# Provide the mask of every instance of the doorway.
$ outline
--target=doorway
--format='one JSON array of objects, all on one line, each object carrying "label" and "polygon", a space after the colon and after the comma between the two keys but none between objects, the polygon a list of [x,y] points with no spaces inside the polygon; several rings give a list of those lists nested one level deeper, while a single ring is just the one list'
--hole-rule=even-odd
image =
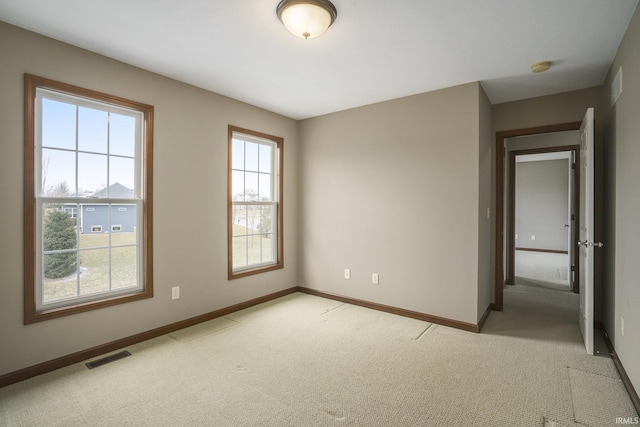
[{"label": "doorway", "polygon": [[[580,169],[575,167],[579,145],[565,145],[565,140],[571,142],[577,138],[577,131],[568,131],[551,135],[545,134],[515,138],[506,145],[509,159],[508,169],[507,226],[506,285],[522,284],[579,293],[578,266],[579,260],[576,233],[579,228],[579,178]],[[527,145],[518,139],[527,139],[528,145],[563,143],[563,145],[524,149],[509,149],[513,146],[518,148]]]},{"label": "doorway", "polygon": [[496,197],[495,206],[496,218],[495,241],[495,297],[494,310],[502,311],[504,304],[504,290],[508,259],[505,249],[508,246],[505,214],[507,210],[505,193],[506,193],[505,161],[506,157],[506,142],[508,138],[530,135],[535,135],[558,132],[580,130],[581,121],[568,123],[505,131],[496,132],[496,147],[495,151],[496,157],[496,186],[495,191]]}]

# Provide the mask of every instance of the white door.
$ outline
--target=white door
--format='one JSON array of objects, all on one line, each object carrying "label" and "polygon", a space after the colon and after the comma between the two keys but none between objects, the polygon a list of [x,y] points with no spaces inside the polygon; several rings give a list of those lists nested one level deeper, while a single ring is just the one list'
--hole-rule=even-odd
[{"label": "white door", "polygon": [[580,295],[579,325],[588,354],[594,354],[594,248],[603,244],[594,242],[594,112],[594,108],[589,108],[586,113],[580,129],[581,140],[580,159],[580,207],[579,211],[580,225],[579,235],[580,259],[579,289]]},{"label": "white door", "polygon": [[574,272],[575,250],[576,233],[575,226],[575,201],[577,196],[575,189],[575,171],[574,166],[576,163],[576,152],[574,151],[569,152],[568,167],[568,199],[567,220],[564,226],[567,232],[567,250],[568,248],[567,271],[568,283],[572,291],[575,291],[574,283],[575,277]]}]

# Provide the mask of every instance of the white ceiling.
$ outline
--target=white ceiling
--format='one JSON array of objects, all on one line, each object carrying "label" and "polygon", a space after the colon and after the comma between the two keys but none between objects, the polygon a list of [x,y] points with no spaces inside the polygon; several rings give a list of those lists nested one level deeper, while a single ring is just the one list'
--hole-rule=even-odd
[{"label": "white ceiling", "polygon": [[[0,20],[13,24],[175,79],[297,119],[306,118],[377,102],[480,80],[493,104],[601,85],[639,0],[332,0],[338,11],[337,21],[323,36],[310,40],[299,39],[287,33],[274,12],[279,0],[0,0]],[[542,74],[532,74],[530,64],[541,60],[553,60],[552,70]]]}]

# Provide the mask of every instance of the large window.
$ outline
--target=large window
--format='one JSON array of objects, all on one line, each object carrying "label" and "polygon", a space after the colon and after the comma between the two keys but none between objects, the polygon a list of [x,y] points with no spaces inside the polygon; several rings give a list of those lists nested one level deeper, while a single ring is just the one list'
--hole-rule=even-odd
[{"label": "large window", "polygon": [[229,166],[228,211],[229,279],[231,279],[283,267],[282,231],[282,175],[283,139],[269,135],[229,126]]},{"label": "large window", "polygon": [[26,74],[25,82],[25,324],[152,296],[152,246],[151,201],[153,108],[154,107]]}]

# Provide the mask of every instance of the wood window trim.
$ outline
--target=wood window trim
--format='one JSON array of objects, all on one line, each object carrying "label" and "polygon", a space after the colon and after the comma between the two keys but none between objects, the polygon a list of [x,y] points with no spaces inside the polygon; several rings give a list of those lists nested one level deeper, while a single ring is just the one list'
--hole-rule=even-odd
[{"label": "wood window trim", "polygon": [[[228,253],[228,280],[236,279],[252,275],[284,268],[283,213],[283,184],[284,154],[284,140],[283,138],[231,125],[228,125],[228,174],[227,181],[228,185],[227,194],[227,231]],[[233,216],[232,211],[233,207],[232,200],[232,141],[234,133],[240,133],[268,140],[275,142],[277,146],[278,176],[278,180],[277,184],[278,188],[277,213],[277,236],[276,263],[270,265],[251,268],[237,272],[233,272],[233,225],[232,220]]]},{"label": "wood window trim", "polygon": [[[24,324],[30,324],[51,319],[101,308],[153,297],[153,233],[153,147],[154,107],[149,105],[37,76],[24,73],[24,196],[24,240],[23,244],[24,254]],[[144,288],[127,294],[113,296],[108,296],[103,299],[37,311],[35,290],[36,282],[35,270],[37,251],[36,242],[35,148],[36,92],[38,88],[51,90],[99,101],[105,103],[140,111],[143,115],[144,148],[143,175],[145,184],[143,191],[144,221],[142,235],[142,247],[144,248],[143,271]]]}]

